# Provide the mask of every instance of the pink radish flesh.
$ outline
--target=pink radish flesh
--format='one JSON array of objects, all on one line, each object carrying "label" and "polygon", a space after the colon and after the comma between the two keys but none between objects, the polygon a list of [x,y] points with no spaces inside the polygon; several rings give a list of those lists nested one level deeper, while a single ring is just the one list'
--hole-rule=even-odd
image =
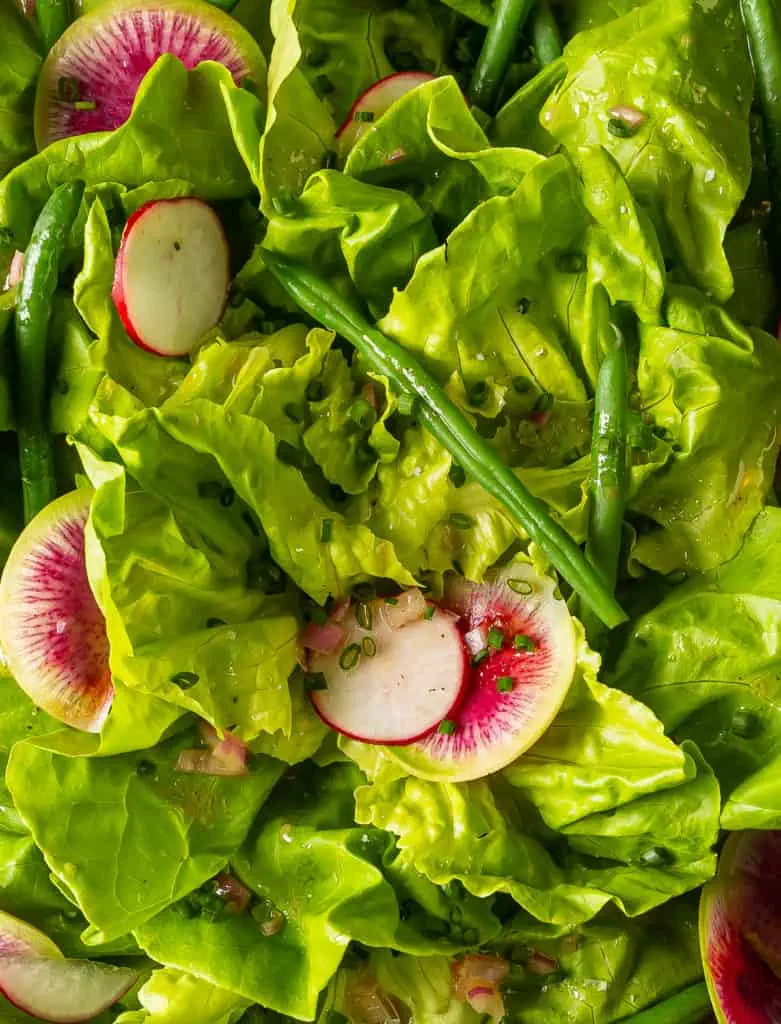
[{"label": "pink radish flesh", "polygon": [[0,912],[0,959],[15,956],[52,957],[58,958],[62,956],[58,947],[42,932],[30,925],[4,912]]},{"label": "pink radish flesh", "polygon": [[36,100],[36,138],[40,149],[57,139],[118,128],[129,118],[136,94],[145,75],[163,54],[173,54],[190,70],[207,60],[221,63],[229,70],[238,85],[249,75],[263,75],[264,62],[256,43],[240,25],[225,14],[198,0],[141,0],[135,3],[108,4],[77,19],[53,48],[42,69]]},{"label": "pink radish flesh", "polygon": [[[313,706],[329,726],[345,735],[370,743],[395,744],[409,743],[427,734],[454,710],[461,698],[467,674],[467,664],[464,646],[453,617],[436,608],[429,619],[422,617],[399,628],[393,628],[383,614],[383,601],[373,603],[373,619],[371,631],[360,627],[353,612],[348,613],[343,625],[347,633],[344,646],[332,655],[314,655],[310,662],[311,671],[323,673],[327,687],[312,693]],[[357,647],[354,666],[349,667],[353,657],[346,657],[353,645]]]},{"label": "pink radish flesh", "polygon": [[15,544],[0,582],[0,639],[12,676],[37,705],[68,725],[90,732],[99,732],[109,712],[114,695],[109,668],[109,648],[104,619],[92,593],[86,572],[84,531],[89,509],[89,494],[76,491],[54,502],[29,524]]},{"label": "pink radish flesh", "polygon": [[119,1000],[137,982],[139,975],[135,970],[81,960],[68,960],[60,957],[0,956],[0,989],[10,1002],[33,1017],[56,1024],[79,1024],[90,1020]]},{"label": "pink radish flesh", "polygon": [[[472,652],[472,668],[462,701],[446,722],[417,744],[391,750],[392,756],[412,774],[425,778],[461,781],[482,777],[503,768],[523,753],[545,730],[560,707],[572,681],[575,668],[574,627],[565,603],[554,594],[554,581],[536,576],[528,565],[507,570],[491,582],[479,586],[461,581],[446,590],[445,602],[453,612],[460,615],[459,626],[473,648],[479,635],[487,638],[482,652]],[[525,593],[516,593],[509,584],[516,586]]]},{"label": "pink radish flesh", "polygon": [[724,1024],[777,1024],[781,1019],[781,980],[756,951],[739,927],[730,908],[731,894],[716,886],[706,889],[703,895],[703,914],[708,917],[703,952],[709,983],[720,1021]]},{"label": "pink radish flesh", "polygon": [[189,354],[206,333],[218,323],[223,313],[230,281],[230,262],[227,242],[221,223],[212,208],[198,199],[177,199],[151,202],[140,209],[127,223],[116,260],[113,299],[126,330],[139,347],[161,356],[183,356]]},{"label": "pink radish flesh", "polygon": [[[361,94],[354,104],[337,133],[340,154],[344,158],[357,141],[371,126],[372,121],[382,116],[394,103],[413,89],[434,79],[435,76],[425,72],[407,71],[393,74],[374,83]],[[373,119],[362,120],[363,115],[374,115]]]}]

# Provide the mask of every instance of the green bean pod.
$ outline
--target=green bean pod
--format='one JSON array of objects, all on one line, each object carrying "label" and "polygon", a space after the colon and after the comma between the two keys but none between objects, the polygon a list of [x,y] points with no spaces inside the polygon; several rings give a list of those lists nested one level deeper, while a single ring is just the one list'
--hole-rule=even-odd
[{"label": "green bean pod", "polygon": [[538,63],[543,67],[547,66],[562,56],[563,51],[561,38],[558,25],[547,0],[538,0],[534,13],[532,23],[532,39],[533,47]]},{"label": "green bean pod", "polygon": [[47,342],[53,298],[57,285],[62,258],[70,232],[79,210],[84,187],[80,182],[60,185],[52,194],[36,222],[28,248],[17,300],[15,327],[17,384],[16,400],[17,404],[16,417],[23,491],[25,522],[29,521],[56,496],[52,438],[48,429]]},{"label": "green bean pod", "polygon": [[619,1024],[701,1024],[708,1016],[712,1008],[706,984],[701,982],[691,986],[674,995],[668,999],[636,1014],[621,1020]]},{"label": "green bean pod", "polygon": [[599,574],[586,560],[580,549],[562,527],[552,518],[545,505],[529,491],[498,455],[480,436],[457,406],[449,399],[440,385],[404,348],[375,329],[328,284],[308,269],[281,256],[264,250],[265,265],[303,311],[353,344],[375,371],[387,377],[396,390],[416,400],[416,415],[429,432],[450,452],[457,464],[496,498],[548,557],[554,566],[606,626],[611,628],[626,620],[626,616]]},{"label": "green bean pod", "polygon": [[594,425],[592,441],[591,515],[586,553],[591,563],[600,574],[611,591],[615,589],[622,538],[622,531],[629,484],[628,431],[629,412],[628,405],[628,363],[626,349],[621,333],[614,327],[617,340],[601,364],[596,387]]},{"label": "green bean pod", "polygon": [[35,9],[35,16],[46,52],[51,49],[69,25],[72,19],[68,0],[36,0]]},{"label": "green bean pod", "polygon": [[488,31],[469,86],[468,94],[470,101],[488,113],[493,113],[498,96],[523,28],[535,0],[496,0],[494,16]]}]

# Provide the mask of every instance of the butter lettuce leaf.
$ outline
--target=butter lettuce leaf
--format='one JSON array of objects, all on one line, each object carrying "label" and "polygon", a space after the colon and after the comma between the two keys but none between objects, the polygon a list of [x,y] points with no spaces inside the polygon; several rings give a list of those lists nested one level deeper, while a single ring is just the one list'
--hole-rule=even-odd
[{"label": "butter lettuce leaf", "polygon": [[[574,154],[579,146],[603,145],[616,159],[633,192],[652,216],[668,257],[681,264],[692,280],[723,302],[733,291],[733,279],[723,247],[723,236],[748,187],[751,169],[749,114],[753,89],[753,75],[738,2],[731,0],[703,3],[698,0],[654,0],[635,6],[622,16],[575,36],[564,50],[568,76],[544,106],[540,119],[547,132]],[[647,118],[637,131],[616,129],[611,109],[624,106],[636,107]]]},{"label": "butter lettuce leaf", "polygon": [[283,765],[268,758],[257,758],[248,777],[224,778],[180,774],[175,768],[179,752],[196,745],[195,733],[188,731],[146,752],[103,758],[71,757],[53,753],[32,740],[17,744],[11,754],[5,779],[16,806],[57,880],[76,902],[92,927],[84,938],[89,942],[105,942],[124,935],[216,874],[241,845],[257,813],[281,774]]},{"label": "butter lettuce leaf", "polygon": [[137,994],[142,1010],[130,1011],[117,1017],[116,1024],[235,1024],[251,1004],[233,993],[223,990],[198,977],[178,971],[167,969],[154,970]]},{"label": "butter lettuce leaf", "polygon": [[675,589],[665,600],[633,626],[616,668],[614,682],[652,708],[675,738],[690,738],[699,745],[719,780],[724,796],[721,824],[728,829],[781,828],[781,688],[777,639],[781,630],[781,568],[778,539],[781,534],[781,511],[770,507],[760,514],[735,559]]},{"label": "butter lettuce leaf", "polygon": [[[449,953],[496,936],[501,926],[490,910],[490,903],[464,894],[447,895],[413,871],[399,867],[390,834],[354,825],[354,790],[362,777],[352,764],[339,764],[326,768],[302,766],[279,785],[242,850],[232,860],[232,868],[260,901],[255,913],[222,917],[216,921],[184,918],[174,907],[145,924],[137,933],[138,940],[154,959],[181,970],[190,970],[202,978],[284,1014],[303,1019],[314,1019],[320,993],[336,971],[351,939],[372,947],[391,947],[417,953]],[[271,914],[277,915],[278,928],[259,930]]]},{"label": "butter lettuce leaf", "polygon": [[3,61],[0,67],[0,178],[34,152],[33,113],[35,85],[41,64],[41,60],[30,24],[22,15],[14,0],[3,0],[0,4],[0,37],[4,45]]}]

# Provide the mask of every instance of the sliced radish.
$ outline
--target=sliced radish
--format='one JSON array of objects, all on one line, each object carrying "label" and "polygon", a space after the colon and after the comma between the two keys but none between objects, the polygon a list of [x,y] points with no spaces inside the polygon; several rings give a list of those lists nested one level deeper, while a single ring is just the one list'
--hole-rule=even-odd
[{"label": "sliced radish", "polygon": [[24,956],[61,958],[62,954],[56,944],[43,933],[32,926],[4,912],[0,912],[0,958],[12,956]]},{"label": "sliced radish", "polygon": [[202,337],[218,323],[224,310],[230,283],[230,261],[227,241],[220,221],[212,208],[197,198],[151,201],[136,212],[125,227],[116,262],[113,295],[114,302],[128,334],[141,348],[161,356],[183,356],[190,353]]},{"label": "sliced radish", "polygon": [[57,1024],[79,1024],[90,1020],[122,998],[138,980],[140,974],[132,969],[82,960],[74,960],[57,957],[16,955],[12,956],[0,956],[0,990],[12,1004],[34,1017]]},{"label": "sliced radish", "polygon": [[27,526],[15,544],[0,580],[0,643],[14,679],[39,707],[72,727],[90,732],[99,732],[111,708],[113,695],[105,621],[90,588],[85,563],[84,530],[90,507],[90,494],[79,490],[54,501]]},{"label": "sliced radish", "polygon": [[474,642],[475,636],[485,635],[485,647],[472,656],[468,685],[460,704],[435,731],[416,744],[388,749],[391,756],[413,775],[432,780],[463,781],[483,777],[504,768],[530,747],[546,729],[561,706],[574,677],[576,662],[576,642],[574,625],[564,601],[556,595],[554,581],[537,576],[530,565],[516,565],[500,572],[487,584],[477,585],[462,580],[447,587],[444,604],[458,616],[460,630]]},{"label": "sliced radish", "polygon": [[429,733],[459,705],[466,679],[468,664],[461,635],[452,616],[432,605],[431,617],[419,617],[396,629],[384,614],[385,604],[382,600],[354,607],[370,609],[371,622],[363,615],[361,626],[352,612],[344,621],[346,636],[344,646],[332,655],[314,655],[310,662],[310,671],[323,674],[326,688],[312,692],[312,701],[318,713],[329,726],[343,734],[368,743],[391,744],[410,743]]},{"label": "sliced radish", "polygon": [[433,80],[437,76],[421,71],[405,71],[390,75],[372,84],[357,99],[337,133],[340,156],[343,160],[361,136],[370,128],[373,121],[379,119],[393,104],[407,93],[421,85]]},{"label": "sliced radish", "polygon": [[119,128],[130,116],[138,88],[146,74],[163,54],[171,54],[192,70],[204,61],[214,61],[227,67],[238,85],[248,77],[260,82],[265,74],[265,62],[256,41],[234,18],[201,0],[124,0],[104,4],[76,19],[51,50],[40,73],[35,106],[35,136],[40,150],[56,139]]}]

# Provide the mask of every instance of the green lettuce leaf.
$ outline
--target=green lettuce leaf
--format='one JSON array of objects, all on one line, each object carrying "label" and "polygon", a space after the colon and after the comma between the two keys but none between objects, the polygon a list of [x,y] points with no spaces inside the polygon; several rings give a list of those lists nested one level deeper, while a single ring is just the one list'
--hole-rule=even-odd
[{"label": "green lettuce leaf", "polygon": [[355,100],[370,84],[398,70],[417,69],[435,72],[444,64],[451,19],[437,17],[428,0],[417,0],[402,7],[366,0],[346,6],[336,0],[272,0],[271,25],[275,40],[269,71],[269,107],[264,136],[253,145],[248,136],[246,144],[247,157],[262,195],[264,212],[271,213],[277,200],[299,195],[311,174],[323,166],[336,146],[335,133]]},{"label": "green lettuce leaf", "polygon": [[102,758],[71,757],[51,752],[33,740],[17,744],[11,754],[5,779],[18,810],[55,877],[76,902],[92,926],[84,941],[99,943],[123,936],[221,870],[243,841],[257,813],[280,776],[283,765],[268,758],[256,758],[247,777],[223,778],[182,774],[175,769],[180,752],[195,745],[196,735],[190,730],[146,752]]},{"label": "green lettuce leaf", "polygon": [[644,476],[630,502],[631,511],[641,514],[640,534],[631,553],[634,561],[663,573],[703,571],[733,557],[772,487],[779,442],[781,356],[776,339],[755,329],[744,329],[693,289],[669,287],[666,305],[666,325],[641,327],[638,383],[643,407],[652,415],[656,429],[671,447],[665,465]]},{"label": "green lettuce leaf", "polygon": [[680,749],[664,736],[662,725],[643,705],[597,682],[595,657],[582,645],[578,675],[563,708],[548,731],[529,752],[500,774],[470,783],[433,783],[410,777],[380,749],[342,740],[341,747],[362,767],[372,781],[356,793],[356,820],[387,829],[398,837],[399,859],[441,886],[456,879],[478,897],[505,891],[535,919],[559,925],[587,921],[611,901],[630,917],[641,914],[672,897],[694,888],[713,875],[715,860],[712,848],[718,834],[719,788],[695,746]]},{"label": "green lettuce leaf", "polygon": [[138,997],[142,1010],[130,1011],[117,1017],[116,1024],[235,1024],[250,1005],[248,1001],[230,992],[218,988],[203,979],[176,970],[162,969],[153,972],[149,979],[139,990]]},{"label": "green lettuce leaf", "polygon": [[130,119],[115,132],[94,134],[56,142],[9,173],[0,183],[0,224],[10,229],[19,248],[25,248],[36,218],[52,189],[62,182],[82,179],[91,187],[114,183],[132,188],[153,181],[184,180],[201,197],[208,200],[245,197],[252,194],[252,181],[233,136],[231,121],[234,110],[252,102],[259,109],[259,102],[247,92],[237,89],[227,68],[214,63],[205,63],[189,73],[176,58],[165,54],[147,75],[138,92]]},{"label": "green lettuce leaf", "polygon": [[762,223],[752,221],[730,228],[725,235],[725,250],[733,275],[735,291],[726,308],[731,315],[747,324],[770,330],[772,317],[778,306],[778,293],[768,244]]},{"label": "green lettuce leaf", "polygon": [[30,24],[22,15],[14,0],[1,0],[0,5],[0,37],[3,41],[3,59],[0,65],[0,178],[35,151],[32,116],[36,83],[41,64],[41,60]]},{"label": "green lettuce leaf", "polygon": [[[203,917],[186,919],[174,907],[145,924],[137,933],[141,945],[159,962],[182,969],[280,1012],[304,1019],[314,1019],[319,992],[336,972],[351,938],[373,947],[392,947],[417,953],[454,952],[471,944],[490,940],[500,929],[490,910],[490,901],[477,900],[462,892],[447,895],[412,871],[398,868],[391,836],[378,830],[355,827],[353,791],[362,777],[353,766],[341,764],[325,769],[313,766],[297,768],[277,789],[243,850],[232,860],[233,869],[260,900],[252,913],[206,921]],[[275,914],[278,927],[262,929]]]},{"label": "green lettuce leaf", "polygon": [[696,741],[716,773],[724,793],[723,828],[781,828],[781,685],[779,678],[778,636],[781,631],[781,564],[778,540],[781,535],[781,511],[769,507],[759,516],[735,559],[675,589],[660,605],[634,625],[616,668],[615,683],[654,709],[672,735]]},{"label": "green lettuce leaf", "polygon": [[[681,264],[694,281],[723,302],[733,291],[732,275],[722,246],[723,236],[748,187],[751,168],[749,116],[753,87],[752,70],[738,2],[730,0],[704,4],[696,0],[652,0],[605,24],[576,36],[566,48],[567,78],[546,103],[542,113],[543,127],[574,154],[579,146],[601,144],[616,158],[633,192],[652,215],[668,256]],[[629,105],[643,112],[647,119],[636,132],[621,130],[611,109]]]}]

